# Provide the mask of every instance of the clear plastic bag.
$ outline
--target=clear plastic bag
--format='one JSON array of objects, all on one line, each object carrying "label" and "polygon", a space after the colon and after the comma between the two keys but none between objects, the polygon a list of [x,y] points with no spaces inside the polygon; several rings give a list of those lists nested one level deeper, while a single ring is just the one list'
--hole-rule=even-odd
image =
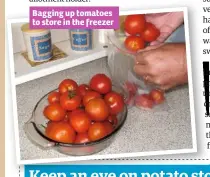
[{"label": "clear plastic bag", "polygon": [[[129,52],[125,47],[124,48],[123,41],[124,41],[122,36],[118,37],[115,33],[111,33],[109,34],[108,35],[108,39],[110,43],[108,54],[108,67],[110,71],[110,73],[112,77],[113,83],[117,86],[121,87],[124,91],[125,101],[128,106],[128,108],[135,106],[141,109],[155,111],[167,111],[169,108],[165,94],[161,91],[159,91],[157,87],[154,85],[149,85],[144,82],[143,78],[142,78],[135,74],[133,70],[134,66],[134,60],[137,54]],[[151,98],[157,98],[155,103],[154,99]],[[160,102],[156,101],[159,99]],[[163,100],[160,98],[164,98]]]}]

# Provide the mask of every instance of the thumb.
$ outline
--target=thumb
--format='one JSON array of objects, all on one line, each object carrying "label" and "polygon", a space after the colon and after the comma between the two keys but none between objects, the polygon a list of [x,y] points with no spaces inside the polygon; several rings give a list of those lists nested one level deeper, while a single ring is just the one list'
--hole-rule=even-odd
[{"label": "thumb", "polygon": [[156,50],[158,48],[162,46],[163,45],[165,44],[163,43],[161,43],[161,44],[153,46],[149,46],[142,50],[139,50],[135,56],[134,61],[136,64],[140,64],[143,65],[147,64],[147,59],[148,55],[151,55],[151,52]]}]

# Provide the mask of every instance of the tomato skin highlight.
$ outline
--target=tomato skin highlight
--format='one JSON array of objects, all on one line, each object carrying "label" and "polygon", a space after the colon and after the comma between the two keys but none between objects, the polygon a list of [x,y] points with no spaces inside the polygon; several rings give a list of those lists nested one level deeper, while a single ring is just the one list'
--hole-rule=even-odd
[{"label": "tomato skin highlight", "polygon": [[119,93],[112,91],[105,95],[104,99],[107,105],[109,106],[110,110],[110,114],[113,115],[117,115],[119,113],[123,111],[124,106],[124,102],[123,98]]},{"label": "tomato skin highlight", "polygon": [[58,89],[60,94],[63,94],[70,91],[75,91],[78,87],[78,85],[74,80],[70,79],[66,79],[62,81],[59,85]]},{"label": "tomato skin highlight", "polygon": [[101,94],[105,94],[111,91],[112,87],[112,83],[110,78],[104,74],[97,74],[93,76],[90,81],[90,85],[89,83],[91,89]]},{"label": "tomato skin highlight", "polygon": [[142,39],[143,37],[144,41],[149,42],[155,41],[160,35],[160,31],[151,23],[146,22],[148,23],[146,23],[146,28],[142,34]]},{"label": "tomato skin highlight", "polygon": [[45,128],[45,133],[47,137],[55,141],[57,141],[63,143],[73,143],[75,139],[76,135],[76,134],[73,128],[66,122],[60,121],[62,122],[51,122],[48,124],[47,125],[46,130]]},{"label": "tomato skin highlight", "polygon": [[86,143],[90,142],[90,140],[88,136],[87,132],[85,133],[78,133],[76,136],[75,142],[73,143],[80,144]]},{"label": "tomato skin highlight", "polygon": [[58,103],[59,103],[60,99],[60,93],[55,91],[54,91],[50,93],[49,92],[48,99],[49,104]]},{"label": "tomato skin highlight", "polygon": [[142,37],[138,36],[129,36],[125,39],[124,44],[126,49],[133,52],[136,52],[141,49],[145,48],[145,43]]},{"label": "tomato skin highlight", "polygon": [[51,104],[45,107],[43,113],[46,118],[52,121],[60,121],[64,119],[66,115],[66,111],[61,107],[59,103],[55,103]]},{"label": "tomato skin highlight", "polygon": [[89,86],[86,84],[81,84],[80,86],[79,84],[78,90],[79,94],[83,97],[85,96],[87,92],[91,90]]},{"label": "tomato skin highlight", "polygon": [[140,34],[144,31],[146,22],[145,17],[145,15],[141,14],[137,14],[139,15],[129,15],[125,18],[124,27],[126,32],[131,35],[136,35]]},{"label": "tomato skin highlight", "polygon": [[96,98],[91,100],[87,103],[87,104],[85,108],[85,110],[88,114],[90,117],[92,121],[104,121],[108,116],[110,112],[109,113],[109,108],[105,102],[102,98]]},{"label": "tomato skin highlight", "polygon": [[93,91],[88,91],[85,96],[84,96],[82,101],[84,106],[86,106],[88,102],[92,99],[97,98],[101,98],[102,97],[101,94],[97,93],[99,92]]},{"label": "tomato skin highlight", "polygon": [[91,124],[91,125],[88,131],[88,136],[91,141],[95,141],[101,139],[107,135],[107,132],[105,127],[103,123],[99,122],[98,122]]},{"label": "tomato skin highlight", "polygon": [[91,124],[91,121],[88,115],[84,112],[76,112],[78,113],[71,114],[70,117],[69,122],[70,124],[74,129],[77,133],[83,133],[87,132]]},{"label": "tomato skin highlight", "polygon": [[154,89],[149,93],[151,94],[149,94],[152,99],[153,100],[155,104],[160,104],[164,102],[165,100],[164,93],[162,91],[155,89]]},{"label": "tomato skin highlight", "polygon": [[60,98],[60,103],[63,108],[64,109],[70,111],[77,109],[80,106],[81,102],[81,97],[77,94],[74,92],[67,92],[63,94]]}]

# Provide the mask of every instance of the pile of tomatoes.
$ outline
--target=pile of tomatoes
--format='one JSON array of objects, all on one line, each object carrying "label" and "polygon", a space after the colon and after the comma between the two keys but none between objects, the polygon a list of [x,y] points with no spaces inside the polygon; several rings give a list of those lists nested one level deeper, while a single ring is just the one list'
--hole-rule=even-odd
[{"label": "pile of tomatoes", "polygon": [[43,113],[45,117],[49,120],[46,127],[45,132],[47,137],[58,142],[65,143],[74,143],[78,144],[96,141],[112,133],[114,129],[118,123],[117,115],[124,110],[124,100],[122,95],[112,90],[112,83],[110,78],[104,74],[95,74],[90,80],[89,84],[84,84],[78,85],[74,80],[70,79],[66,79],[61,82],[58,87],[58,91],[54,91],[48,94],[48,105],[44,108]]},{"label": "pile of tomatoes", "polygon": [[138,86],[135,85],[137,84],[132,83],[128,81],[127,81],[124,86],[128,93],[128,97],[126,101],[126,104],[130,106],[132,106],[134,105],[139,108],[148,109],[152,109],[154,106],[162,104],[165,100],[164,92],[158,89],[153,89],[147,92],[146,91],[142,91],[144,92],[140,94],[138,92]]},{"label": "pile of tomatoes", "polygon": [[157,29],[155,25],[151,23],[146,21],[145,17],[146,16],[142,14],[138,14],[136,15],[129,15],[125,18],[124,25],[124,31],[129,35],[125,40],[124,42],[125,46],[129,51],[136,52],[141,49],[145,48],[146,44],[156,40],[159,36],[160,35],[160,31]]}]

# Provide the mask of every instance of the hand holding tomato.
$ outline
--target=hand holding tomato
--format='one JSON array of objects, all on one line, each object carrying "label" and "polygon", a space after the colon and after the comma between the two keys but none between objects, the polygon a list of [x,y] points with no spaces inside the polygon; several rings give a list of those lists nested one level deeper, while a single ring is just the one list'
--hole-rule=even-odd
[{"label": "hand holding tomato", "polygon": [[148,47],[147,48],[146,50],[139,53],[138,54],[136,59],[136,63],[134,67],[134,71],[140,76],[142,76],[145,80],[145,81],[149,83],[156,84],[160,89],[167,90],[176,86],[181,85],[187,83],[188,79],[187,72],[187,68],[186,53],[185,44],[179,43],[181,44],[174,44],[170,43],[172,44],[165,44],[156,46],[152,46]]},{"label": "hand holding tomato", "polygon": [[160,32],[160,36],[154,41],[149,44],[152,45],[156,45],[163,42],[184,22],[184,16],[183,12],[172,12],[170,13],[163,13],[151,14],[147,14],[145,15],[146,21],[151,23],[155,25],[156,27]]}]

